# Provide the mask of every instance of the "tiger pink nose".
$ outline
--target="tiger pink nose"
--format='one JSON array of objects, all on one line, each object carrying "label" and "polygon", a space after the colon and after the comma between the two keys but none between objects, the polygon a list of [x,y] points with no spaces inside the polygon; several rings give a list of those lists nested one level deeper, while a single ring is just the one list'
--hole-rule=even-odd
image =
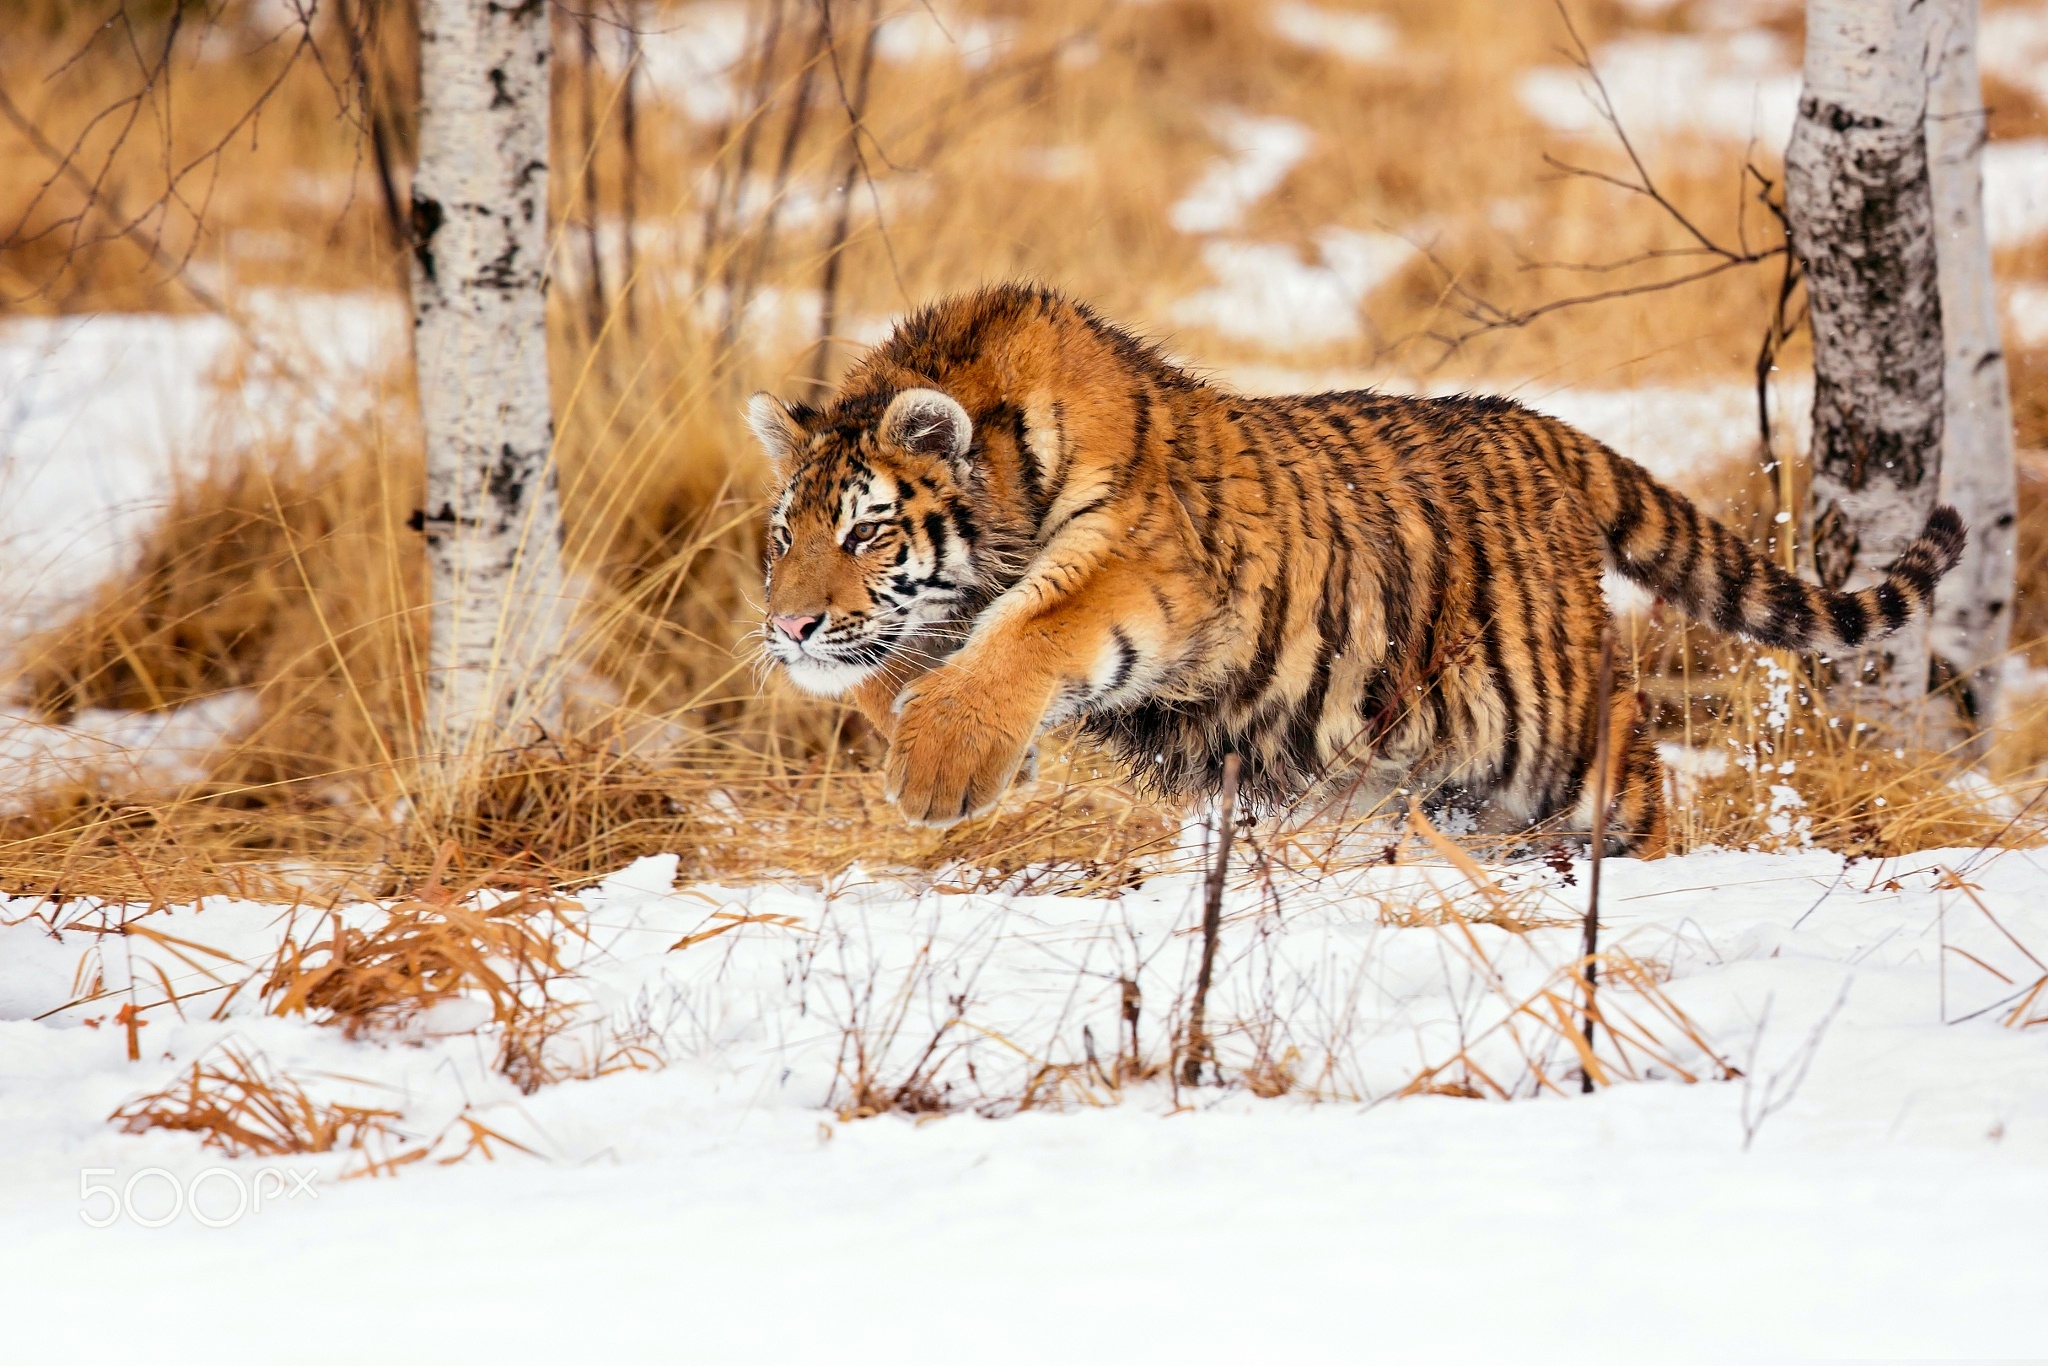
[{"label": "tiger pink nose", "polygon": [[802,642],[822,618],[818,615],[808,615],[774,615],[770,617],[771,625],[792,641]]}]

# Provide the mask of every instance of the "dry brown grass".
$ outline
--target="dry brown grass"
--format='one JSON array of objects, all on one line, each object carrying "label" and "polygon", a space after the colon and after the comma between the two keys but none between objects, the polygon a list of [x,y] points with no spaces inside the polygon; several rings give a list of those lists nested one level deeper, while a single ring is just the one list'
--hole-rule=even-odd
[{"label": "dry brown grass", "polygon": [[534,1150],[491,1127],[465,1108],[438,1135],[419,1143],[398,1127],[405,1117],[400,1110],[318,1100],[299,1078],[274,1066],[262,1053],[225,1042],[198,1058],[169,1085],[126,1102],[108,1118],[130,1134],[156,1129],[200,1134],[202,1144],[232,1157],[268,1157],[346,1152],[356,1155],[341,1179],[388,1176],[431,1156],[441,1165],[454,1165],[476,1154],[493,1161],[498,1147],[531,1154]]},{"label": "dry brown grass", "polygon": [[1758,652],[1722,674],[1711,702],[1717,722],[1695,730],[1706,754],[1724,755],[1726,766],[1680,781],[1681,802],[1674,814],[1674,845],[1681,851],[1705,846],[1772,849],[1823,848],[1858,857],[1886,857],[1925,849],[2035,842],[2041,837],[2039,821],[2015,820],[2011,808],[1987,801],[1982,789],[1971,784],[1972,761],[1962,752],[1860,728],[1854,714],[1833,710],[1803,661]]},{"label": "dry brown grass", "polygon": [[[1655,965],[1618,951],[1595,956],[1600,990],[1590,1014],[1585,1010],[1586,982],[1584,962],[1562,967],[1534,991],[1518,996],[1499,989],[1500,1019],[1462,1041],[1450,1055],[1424,1067],[1396,1096],[1428,1094],[1503,1100],[1576,1091],[1580,1074],[1589,1074],[1596,1087],[1657,1077],[1689,1083],[1727,1079],[1740,1075],[1710,1042],[1700,1027],[1663,989],[1663,975]],[[1512,1075],[1484,1065],[1473,1055],[1496,1038],[1506,1038],[1519,1069]],[[1455,949],[1490,967],[1484,950],[1467,930],[1455,937]],[[1585,1030],[1589,1014],[1596,1042],[1589,1046]],[[1705,1060],[1689,1067],[1681,1060],[1696,1054]]]},{"label": "dry brown grass", "polygon": [[391,1126],[402,1116],[397,1110],[316,1101],[299,1081],[275,1068],[261,1053],[225,1045],[194,1061],[171,1085],[126,1103],[109,1117],[128,1133],[141,1133],[153,1128],[201,1134],[201,1142],[230,1156],[276,1156],[395,1147],[401,1140]]},{"label": "dry brown grass", "polygon": [[511,1028],[537,1007],[529,998],[563,973],[555,931],[570,926],[559,900],[532,889],[485,906],[445,885],[440,878],[454,850],[446,848],[432,878],[411,897],[389,905],[373,929],[351,930],[337,914],[329,918],[327,938],[304,941],[287,934],[259,992],[273,1014],[312,1014],[354,1036],[362,1031],[399,1031],[435,1005],[474,994],[488,1002],[493,1022]]},{"label": "dry brown grass", "polygon": [[582,906],[533,884],[508,897],[493,893],[511,879],[501,869],[454,886],[445,881],[457,852],[452,842],[444,845],[426,882],[409,897],[385,905],[368,928],[352,929],[338,912],[327,915],[326,938],[300,937],[289,929],[258,990],[273,1014],[310,1016],[347,1034],[405,1038],[436,1007],[471,999],[487,1006],[488,1021],[460,1023],[461,1032],[484,1032],[495,1044],[494,1067],[527,1095],[549,1083],[664,1065],[659,1038],[623,1037],[561,992],[573,975],[564,963],[564,948],[587,935],[575,915]]}]

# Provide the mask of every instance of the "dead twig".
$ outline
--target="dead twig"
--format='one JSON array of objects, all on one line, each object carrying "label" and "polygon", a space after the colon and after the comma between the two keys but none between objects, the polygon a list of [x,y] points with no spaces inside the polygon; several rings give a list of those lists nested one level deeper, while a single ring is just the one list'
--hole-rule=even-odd
[{"label": "dead twig", "polygon": [[1235,821],[1235,806],[1241,768],[1241,757],[1234,753],[1226,755],[1216,817],[1218,844],[1213,864],[1207,871],[1204,888],[1203,945],[1187,1032],[1187,1046],[1181,1069],[1182,1085],[1199,1085],[1202,1064],[1214,1058],[1206,1026],[1207,997],[1211,986],[1220,927],[1221,908]]},{"label": "dead twig", "polygon": [[[1608,806],[1612,799],[1611,786],[1612,738],[1610,734],[1613,676],[1613,633],[1603,625],[1595,703],[1596,743],[1593,763],[1590,862],[1587,911],[1585,915],[1582,954],[1585,963],[1583,1033],[1589,1055],[1595,1042],[1599,904]],[[1586,1068],[1581,1075],[1581,1093],[1590,1094],[1595,1084],[1592,1068]]]}]

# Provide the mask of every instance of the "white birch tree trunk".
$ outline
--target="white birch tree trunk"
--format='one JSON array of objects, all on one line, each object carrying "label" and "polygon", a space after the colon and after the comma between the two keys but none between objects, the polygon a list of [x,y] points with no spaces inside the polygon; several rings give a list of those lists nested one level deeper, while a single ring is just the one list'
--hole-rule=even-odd
[{"label": "white birch tree trunk", "polygon": [[1933,651],[1951,664],[1966,683],[1981,735],[1997,722],[1999,678],[2010,641],[2015,575],[2017,496],[2014,442],[2009,393],[1983,206],[1981,159],[1987,120],[1978,70],[1978,0],[1930,0],[1934,29],[1926,133],[1936,229],[1945,360],[1945,422],[1939,498],[1958,509],[1971,533],[1962,561],[1939,585],[1933,631]]},{"label": "white birch tree trunk", "polygon": [[426,506],[414,523],[426,536],[432,604],[423,752],[446,776],[467,767],[548,703],[556,685],[564,609],[561,540],[545,331],[550,41],[546,0],[420,0],[421,105],[418,166],[412,189],[412,276],[415,353],[427,454]]},{"label": "white birch tree trunk", "polygon": [[[1787,152],[1787,205],[1795,248],[1806,270],[1815,358],[1812,461],[1815,565],[1829,587],[1862,587],[1918,533],[1936,502],[1940,475],[1944,360],[1934,225],[1924,128],[1928,24],[1925,0],[1808,0],[1803,85],[1797,122]],[[1928,625],[1922,617],[1853,661],[1839,661],[1861,712],[1897,724],[1918,722],[1928,679]]]}]

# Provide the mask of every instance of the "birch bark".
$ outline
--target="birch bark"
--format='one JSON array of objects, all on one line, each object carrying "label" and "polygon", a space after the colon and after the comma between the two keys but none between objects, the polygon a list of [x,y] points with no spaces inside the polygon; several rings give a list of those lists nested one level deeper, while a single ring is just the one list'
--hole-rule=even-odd
[{"label": "birch bark", "polygon": [[432,601],[423,752],[445,766],[471,763],[549,701],[555,686],[564,607],[560,525],[546,352],[544,278],[546,247],[550,41],[546,0],[420,0],[421,106],[418,165],[410,203],[415,354],[427,453],[427,502],[413,524],[425,534]]},{"label": "birch bark", "polygon": [[1983,205],[1981,162],[1987,119],[1978,71],[1978,0],[1932,0],[1935,27],[1926,133],[1937,238],[1942,321],[1945,340],[1945,418],[1940,499],[1958,509],[1971,533],[1962,561],[1939,585],[1932,640],[1934,652],[1949,662],[1964,679],[1981,735],[1997,720],[1999,679],[2010,639],[2015,583],[2017,491],[2012,417]]},{"label": "birch bark", "polygon": [[[1917,534],[1937,501],[1944,420],[1942,320],[1925,123],[1928,17],[1922,0],[1808,0],[1803,85],[1797,121],[1787,153],[1787,204],[1794,244],[1807,273],[1815,357],[1813,441],[1814,560],[1821,579],[1831,587],[1864,585]],[[1896,723],[1917,721],[1928,678],[1928,622],[1918,618],[1855,661],[1840,661],[1862,709]]]}]

